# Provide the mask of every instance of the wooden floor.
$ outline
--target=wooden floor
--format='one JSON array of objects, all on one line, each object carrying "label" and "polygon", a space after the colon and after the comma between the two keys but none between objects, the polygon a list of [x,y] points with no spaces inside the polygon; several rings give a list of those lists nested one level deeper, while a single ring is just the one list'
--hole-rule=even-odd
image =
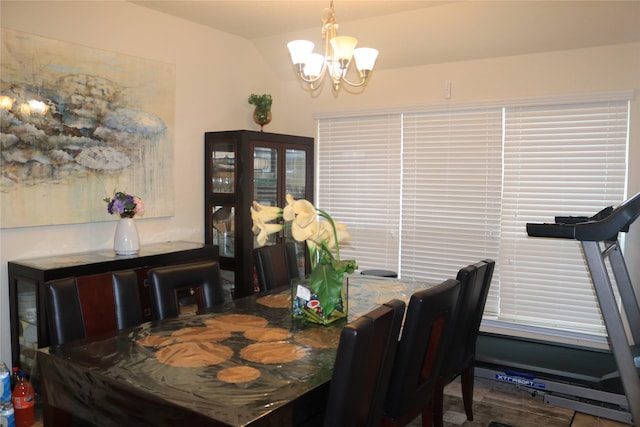
[{"label": "wooden floor", "polygon": [[[444,423],[446,427],[462,426],[467,427],[487,427],[491,421],[515,427],[629,427],[629,425],[610,420],[576,412],[544,403],[541,395],[533,395],[525,389],[481,378],[476,378],[474,390],[474,421],[467,421],[462,404],[460,383],[456,382],[448,385],[445,390],[445,406]],[[408,427],[419,427],[421,420],[417,419],[410,423]]]}]

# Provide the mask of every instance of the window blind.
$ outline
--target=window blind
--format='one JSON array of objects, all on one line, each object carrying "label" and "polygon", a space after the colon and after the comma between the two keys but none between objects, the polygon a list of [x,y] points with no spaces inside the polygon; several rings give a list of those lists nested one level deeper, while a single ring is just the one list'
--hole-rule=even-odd
[{"label": "window blind", "polygon": [[[404,116],[403,184],[401,266],[402,278],[409,279],[442,281],[455,275],[460,268],[486,258],[497,259],[500,227],[500,203],[502,180],[502,109],[482,109],[467,111],[450,111],[422,114],[408,114]],[[487,310],[497,312],[499,280],[494,280],[490,289],[491,294],[487,302]]]},{"label": "window blind", "polygon": [[342,254],[357,260],[362,268],[382,268],[397,270],[402,278],[436,280],[454,277],[459,268],[484,258],[493,258],[497,262],[484,318],[507,322],[531,335],[533,328],[542,328],[559,337],[570,331],[603,336],[605,332],[579,242],[561,239],[529,238],[526,234],[526,222],[550,222],[557,215],[590,215],[609,205],[617,205],[625,199],[628,159],[629,96],[612,93],[592,97],[582,96],[573,101],[567,99],[523,100],[520,107],[514,99],[503,105],[484,105],[474,108],[401,112],[386,115],[379,112],[350,117],[321,117],[318,122],[318,204],[348,226],[355,239]]},{"label": "window blind", "polygon": [[605,335],[604,328],[587,268],[578,241],[559,239],[529,238],[526,234],[526,222],[552,222],[555,216],[591,216],[607,205],[616,205],[625,199],[627,136],[629,107],[626,101],[507,108],[505,114],[504,185],[502,201],[502,224],[500,246],[500,280],[501,284],[499,320]]},{"label": "window blind", "polygon": [[399,237],[400,219],[397,211],[401,204],[400,193],[401,151],[402,147],[400,115],[393,114],[323,120],[319,122],[318,131],[318,207],[329,213],[334,219],[347,225],[353,239],[340,246],[342,259],[356,259],[360,269],[385,269],[399,271]]}]

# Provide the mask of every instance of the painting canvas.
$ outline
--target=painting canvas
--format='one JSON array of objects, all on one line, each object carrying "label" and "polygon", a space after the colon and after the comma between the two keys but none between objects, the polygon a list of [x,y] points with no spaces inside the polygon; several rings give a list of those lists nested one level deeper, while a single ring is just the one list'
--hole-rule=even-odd
[{"label": "painting canvas", "polygon": [[173,139],[175,92],[175,65],[145,59],[54,40],[7,29],[2,29],[2,53],[0,64],[0,227],[5,228],[80,223],[115,220],[107,211],[104,199],[119,191],[139,196],[145,203],[145,217],[173,216],[174,207],[173,178]]}]

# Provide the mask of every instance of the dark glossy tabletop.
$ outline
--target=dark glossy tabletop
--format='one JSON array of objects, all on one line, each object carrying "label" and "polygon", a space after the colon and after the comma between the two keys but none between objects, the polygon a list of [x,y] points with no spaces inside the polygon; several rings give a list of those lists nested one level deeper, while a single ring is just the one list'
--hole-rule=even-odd
[{"label": "dark glossy tabletop", "polygon": [[[48,403],[100,425],[187,425],[227,425],[231,426],[262,425],[296,425],[321,413],[324,406],[340,331],[346,323],[344,319],[328,326],[301,323],[292,320],[287,300],[289,289],[281,292],[257,295],[232,301],[206,313],[144,324],[121,333],[87,339],[60,346],[41,349],[37,357],[37,369],[44,384]],[[353,275],[349,282],[349,321],[393,298],[407,299],[419,285],[401,282],[396,279],[384,279]]]}]

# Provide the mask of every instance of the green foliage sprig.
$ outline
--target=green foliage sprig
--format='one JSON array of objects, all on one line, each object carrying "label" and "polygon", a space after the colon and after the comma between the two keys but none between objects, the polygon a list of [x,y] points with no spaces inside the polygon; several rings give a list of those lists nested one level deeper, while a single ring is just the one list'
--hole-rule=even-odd
[{"label": "green foliage sprig", "polygon": [[272,98],[270,94],[265,94],[261,95],[251,94],[248,99],[248,103],[254,105],[259,109],[267,111],[270,111],[272,104]]}]

